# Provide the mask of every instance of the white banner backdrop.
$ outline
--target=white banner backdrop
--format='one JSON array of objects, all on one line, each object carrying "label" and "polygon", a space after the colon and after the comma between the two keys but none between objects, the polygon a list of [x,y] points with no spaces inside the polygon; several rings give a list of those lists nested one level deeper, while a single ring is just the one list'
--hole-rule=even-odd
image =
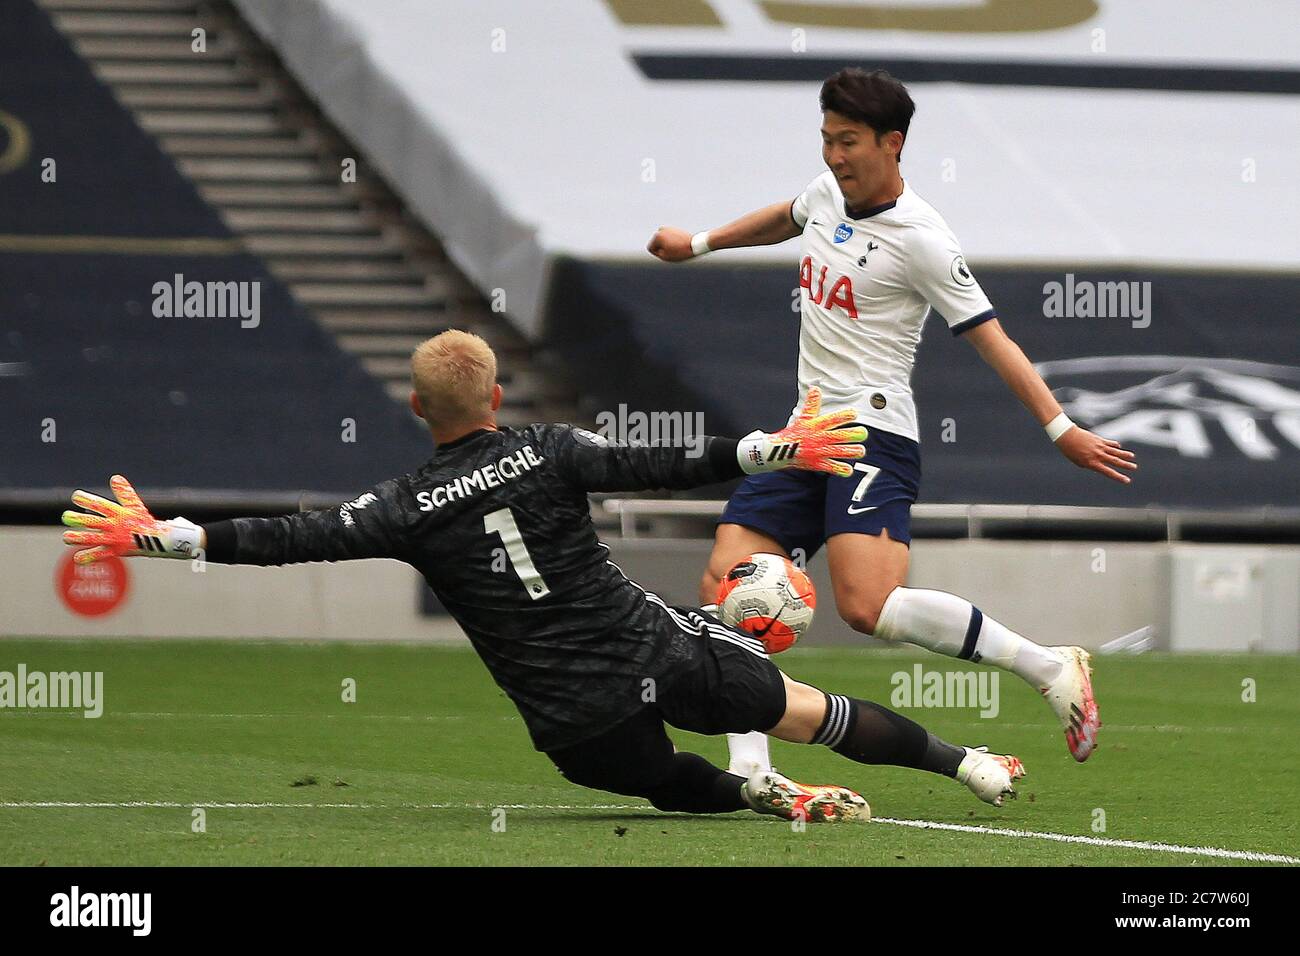
[{"label": "white banner backdrop", "polygon": [[[504,289],[508,314],[529,334],[539,333],[548,264],[556,254],[650,262],[643,247],[657,225],[710,228],[762,204],[793,197],[821,170],[817,81],[655,80],[645,75],[632,54],[807,56],[866,65],[883,58],[1008,61],[1093,68],[1188,66],[1294,72],[1300,47],[1300,10],[1295,2],[1024,0],[894,0],[890,3],[679,0],[671,5],[613,0],[237,0],[239,6],[339,125],[445,242],[454,260],[484,292]],[[1100,89],[912,81],[917,110],[904,155],[904,177],[947,217],[973,264],[1158,264],[1166,266],[1293,269],[1300,258],[1300,128],[1297,96],[1283,93]],[[730,252],[731,260],[794,261],[792,246]],[[908,30],[829,25],[865,12]],[[645,23],[667,10],[699,23],[673,26]],[[927,29],[936,10],[961,31]]]}]

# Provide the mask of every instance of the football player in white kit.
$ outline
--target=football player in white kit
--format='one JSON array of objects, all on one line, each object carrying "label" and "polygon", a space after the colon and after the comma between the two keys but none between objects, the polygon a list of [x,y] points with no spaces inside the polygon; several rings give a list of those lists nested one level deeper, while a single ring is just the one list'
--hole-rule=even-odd
[{"label": "football player in white kit", "polygon": [[[886,72],[845,69],[826,80],[821,89],[823,158],[827,168],[798,197],[759,209],[721,228],[695,233],[664,226],[653,235],[647,250],[665,262],[680,262],[720,249],[773,244],[801,235],[799,395],[820,386],[824,412],[855,406],[869,431],[866,456],[849,479],[781,472],[746,478],[722,513],[700,591],[701,604],[714,603],[722,574],[753,551],[811,555],[825,542],[838,613],[853,629],[888,641],[912,643],[949,656],[1002,668],[1020,676],[1045,697],[1063,726],[1070,753],[1082,763],[1095,748],[1100,719],[1092,690],[1089,653],[1077,646],[1043,647],[999,623],[958,595],[905,586],[910,543],[910,506],[917,496],[920,474],[919,438],[910,377],[923,323],[932,310],[994,369],[1069,461],[1125,484],[1136,465],[1133,453],[1072,423],[1020,348],[1008,337],[943,218],[905,183],[898,165],[915,105],[905,87]],[[766,737],[756,733],[730,737],[731,771],[744,774],[770,767]]]}]

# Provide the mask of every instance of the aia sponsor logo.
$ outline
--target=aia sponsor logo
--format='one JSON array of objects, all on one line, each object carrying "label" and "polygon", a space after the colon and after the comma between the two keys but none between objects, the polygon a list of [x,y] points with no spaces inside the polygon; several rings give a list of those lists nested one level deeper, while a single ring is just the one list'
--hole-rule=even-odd
[{"label": "aia sponsor logo", "polygon": [[1141,444],[1174,450],[1185,457],[1198,460],[1237,454],[1256,461],[1300,458],[1300,368],[1243,360],[1190,357],[1129,355],[1092,357],[1040,363],[1037,367],[1070,417],[1098,433],[1128,445]]},{"label": "aia sponsor logo", "polygon": [[811,256],[805,256],[800,265],[799,282],[800,288],[807,290],[811,301],[829,311],[839,308],[845,315],[854,320],[859,319],[855,303],[852,282],[848,276],[834,277],[827,289],[828,267],[823,264],[814,279],[814,264]]}]

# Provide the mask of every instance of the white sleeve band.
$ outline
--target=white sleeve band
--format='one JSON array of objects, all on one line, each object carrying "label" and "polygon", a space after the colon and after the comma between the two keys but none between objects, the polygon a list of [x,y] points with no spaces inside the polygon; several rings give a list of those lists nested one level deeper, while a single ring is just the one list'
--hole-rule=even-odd
[{"label": "white sleeve band", "polygon": [[693,256],[702,256],[712,251],[709,246],[708,241],[709,232],[706,230],[694,234],[691,240],[691,245]]},{"label": "white sleeve band", "polygon": [[1076,424],[1064,413],[1066,412],[1062,412],[1044,426],[1049,439],[1055,443],[1066,432]]}]

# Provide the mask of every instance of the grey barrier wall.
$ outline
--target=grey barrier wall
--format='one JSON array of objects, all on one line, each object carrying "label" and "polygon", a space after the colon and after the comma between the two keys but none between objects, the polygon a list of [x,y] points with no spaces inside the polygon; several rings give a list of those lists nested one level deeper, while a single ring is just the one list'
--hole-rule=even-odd
[{"label": "grey barrier wall", "polygon": [[[949,590],[971,599],[987,613],[1042,643],[1078,643],[1093,649],[1148,627],[1153,648],[1180,651],[1300,652],[1300,546],[1219,545],[1155,543],[916,540],[909,585]],[[456,625],[421,596],[426,588],[412,569],[391,560],[262,569],[210,565],[198,572],[189,562],[134,559],[126,562],[130,578],[126,596],[114,611],[94,618],[74,614],[59,596],[56,580],[65,552],[57,528],[8,527],[0,530],[0,637],[18,636],[267,639],[369,641],[464,641]],[[611,541],[611,557],[630,577],[674,603],[693,604],[710,542],[655,539]],[[819,615],[807,643],[814,646],[877,643],[852,632],[838,620],[824,562],[816,558],[809,566],[819,595]]]}]

